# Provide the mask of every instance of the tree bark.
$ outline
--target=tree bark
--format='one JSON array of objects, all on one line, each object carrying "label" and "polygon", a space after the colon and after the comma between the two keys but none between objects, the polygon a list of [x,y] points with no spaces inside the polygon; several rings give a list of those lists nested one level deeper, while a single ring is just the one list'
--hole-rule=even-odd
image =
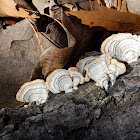
[{"label": "tree bark", "polygon": [[76,139],[85,140],[121,140],[119,139],[128,140],[138,140],[140,137],[140,95],[139,97],[140,91],[139,89],[140,85],[140,75],[139,71],[140,67],[140,60],[127,66],[127,73],[119,77],[115,83],[115,85],[106,92],[100,88],[95,86],[93,81],[80,86],[78,91],[76,91],[73,93],[66,94],[62,93],[57,95],[51,95],[47,102],[40,106],[32,105],[27,108],[22,107],[17,109],[11,109],[9,108],[1,109],[0,114],[0,138],[6,140],[16,139],[16,140],[20,139],[53,140],[65,140],[63,139],[72,140],[78,140]]}]

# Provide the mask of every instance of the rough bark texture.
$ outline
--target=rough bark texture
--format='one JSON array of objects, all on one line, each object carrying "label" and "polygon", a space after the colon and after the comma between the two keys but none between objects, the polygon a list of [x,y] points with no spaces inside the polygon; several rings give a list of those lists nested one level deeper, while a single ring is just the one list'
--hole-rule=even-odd
[{"label": "rough bark texture", "polygon": [[66,94],[62,93],[57,95],[51,95],[48,101],[44,104],[40,106],[33,105],[27,108],[9,109],[1,109],[0,114],[0,138],[5,140],[16,139],[16,140],[20,139],[53,140],[65,140],[63,139],[71,140],[75,140],[79,139],[84,140],[138,140],[140,137],[140,89],[139,91],[140,83],[140,61],[133,63],[128,66],[126,74],[119,77],[116,82],[114,86],[110,88],[108,92],[106,92],[100,88],[95,86],[93,81],[80,86],[78,91],[76,91],[73,93]]}]

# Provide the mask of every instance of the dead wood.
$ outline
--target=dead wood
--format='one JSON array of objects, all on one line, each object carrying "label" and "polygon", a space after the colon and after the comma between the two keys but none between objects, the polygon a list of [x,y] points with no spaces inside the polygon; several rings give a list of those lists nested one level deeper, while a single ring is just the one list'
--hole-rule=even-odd
[{"label": "dead wood", "polygon": [[66,139],[73,140],[79,139],[84,140],[94,139],[99,140],[103,139],[108,140],[117,140],[122,139],[127,140],[129,139],[134,140],[138,140],[140,136],[139,129],[140,118],[139,120],[140,111],[139,107],[140,95],[139,97],[140,92],[139,87],[140,87],[140,83],[138,82],[140,77],[139,73],[140,61],[138,61],[128,66],[127,74],[119,77],[113,87],[109,89],[108,94],[100,88],[95,86],[93,81],[80,86],[78,91],[73,93],[65,94],[62,93],[55,96],[50,96],[50,99],[44,104],[40,106],[33,105],[27,108],[12,109],[8,108],[2,109],[0,112],[1,117],[0,118],[0,138],[8,140],[11,139],[46,139],[51,140],[58,139],[62,140]]}]

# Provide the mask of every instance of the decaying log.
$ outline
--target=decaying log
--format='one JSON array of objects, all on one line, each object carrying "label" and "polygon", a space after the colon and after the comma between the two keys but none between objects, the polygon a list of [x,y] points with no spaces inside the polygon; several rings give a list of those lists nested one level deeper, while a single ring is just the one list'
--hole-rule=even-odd
[{"label": "decaying log", "polygon": [[139,71],[140,67],[140,59],[139,61],[131,64],[127,66],[127,73],[119,77],[116,82],[114,86],[109,89],[108,94],[100,88],[95,86],[93,81],[80,86],[78,91],[76,91],[73,93],[66,94],[62,93],[57,95],[52,95],[48,101],[44,104],[40,106],[32,105],[27,108],[9,109],[11,108],[0,109],[0,138],[8,140],[11,139],[43,139],[52,140],[57,139],[62,140],[66,139],[71,140],[75,140],[79,139],[86,140],[94,139],[99,140],[118,140],[122,139],[127,140],[138,140],[140,137],[140,117],[140,89],[139,91],[140,83],[140,75]]}]

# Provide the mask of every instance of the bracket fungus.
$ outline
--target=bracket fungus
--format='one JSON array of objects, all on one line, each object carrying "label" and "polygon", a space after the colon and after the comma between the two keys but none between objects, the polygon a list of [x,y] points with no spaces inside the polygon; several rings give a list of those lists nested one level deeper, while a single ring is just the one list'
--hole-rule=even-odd
[{"label": "bracket fungus", "polygon": [[88,57],[87,57],[83,59],[79,60],[79,61],[76,65],[76,66],[80,72],[84,75],[85,75],[85,72],[84,67],[92,61],[96,59],[96,57],[92,56]]},{"label": "bracket fungus", "polygon": [[45,84],[45,81],[40,79],[39,79],[29,82],[23,84],[16,95],[16,100],[23,102],[30,102],[28,103],[36,102],[37,106],[38,105],[45,103],[48,97],[48,94],[49,92]]},{"label": "bracket fungus", "polygon": [[110,65],[111,56],[104,54],[103,53],[100,57],[94,60],[85,66],[86,74],[85,81],[87,81],[87,83],[90,79],[90,78],[96,82],[96,85],[102,87],[100,88],[105,88],[106,91],[108,88],[109,76],[107,75],[108,67],[109,63]]},{"label": "bracket fungus", "polygon": [[140,55],[140,36],[134,35],[133,35],[130,33],[117,33],[119,34],[114,34],[109,37],[105,40],[104,41],[101,46],[101,52],[107,54],[108,54],[117,59],[121,61],[126,61],[124,62],[131,63],[137,61]]},{"label": "bracket fungus", "polygon": [[107,70],[108,75],[109,75],[112,86],[113,86],[115,82],[117,77],[122,74],[126,72],[126,67],[124,63],[119,62],[115,59],[111,59],[111,64],[108,66],[109,70],[108,72]]},{"label": "bracket fungus", "polygon": [[85,80],[83,76],[78,70],[78,69],[74,67],[70,67],[68,70],[69,73],[72,79],[73,83],[73,89],[77,90],[79,88],[77,86],[80,84],[84,84]]},{"label": "bracket fungus", "polygon": [[49,90],[53,93],[55,94],[56,93],[61,93],[59,92],[64,91],[66,93],[72,92],[73,90],[72,86],[73,86],[72,80],[67,70],[63,69],[58,69],[56,70],[55,70],[49,75],[48,76],[46,79],[46,85]]},{"label": "bracket fungus", "polygon": [[84,75],[85,75],[85,71],[84,67],[92,61],[98,58],[100,58],[98,57],[102,54],[99,52],[97,52],[93,51],[93,52],[89,54],[89,56],[79,60],[79,62],[77,62],[76,67],[78,68],[79,72],[80,72]]},{"label": "bracket fungus", "polygon": [[111,56],[106,54],[102,54],[100,57],[92,61],[84,67],[84,68],[86,72],[85,81],[89,82],[90,78],[96,82],[96,85],[102,87],[100,88],[105,88],[105,90],[108,90],[109,84],[109,82],[111,82],[113,87],[113,83],[114,84],[117,77],[122,74],[126,72],[126,68],[124,64],[120,62],[119,63],[116,59],[112,59],[112,57]]}]

